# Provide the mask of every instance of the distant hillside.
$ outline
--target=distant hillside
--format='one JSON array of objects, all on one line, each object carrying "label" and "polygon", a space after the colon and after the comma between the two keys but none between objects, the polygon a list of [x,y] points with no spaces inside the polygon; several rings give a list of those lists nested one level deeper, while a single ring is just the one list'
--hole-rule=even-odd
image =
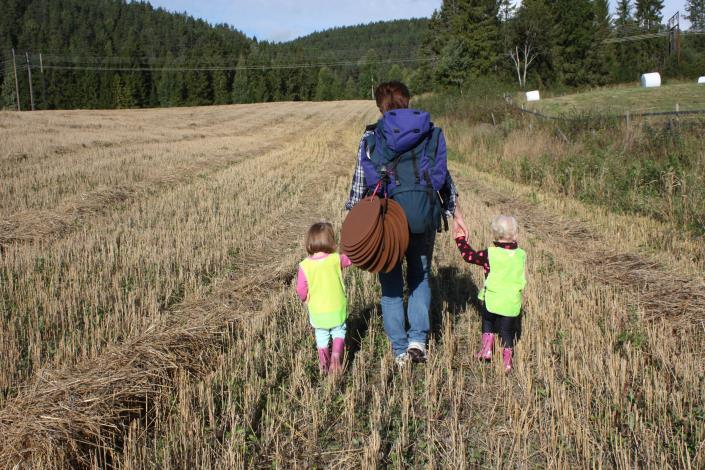
[{"label": "distant hillside", "polygon": [[318,51],[322,54],[344,52],[346,57],[362,57],[370,50],[375,50],[380,55],[386,57],[411,57],[416,55],[421,46],[429,25],[429,19],[398,20],[383,22],[377,22],[364,25],[338,27],[314,33],[287,43],[294,46],[299,46],[312,51]]},{"label": "distant hillside", "polygon": [[20,104],[24,110],[30,107],[26,51],[29,55],[35,104],[38,109],[82,108],[119,108],[219,104],[281,100],[322,100],[368,97],[371,84],[385,78],[410,78],[418,63],[415,59],[429,20],[403,20],[337,28],[320,32],[283,44],[258,42],[229,25],[212,25],[202,20],[152,7],[149,3],[118,0],[0,0],[0,108],[15,108],[15,88],[11,52],[13,47],[18,54]]},{"label": "distant hillside", "polygon": [[[118,0],[0,0],[0,50],[3,56],[2,95],[5,106],[13,104],[14,81],[10,80],[11,68],[9,49],[14,47],[21,55],[20,89],[24,109],[29,106],[25,51],[32,53],[30,58],[33,66],[35,96],[38,107],[58,108],[162,106],[181,104],[209,104],[226,92],[213,74],[195,73],[151,73],[149,68],[159,68],[223,64],[226,57],[236,60],[238,56],[248,53],[251,42],[244,34],[226,25],[213,26],[204,21],[154,8],[147,3],[128,3]],[[45,74],[41,75],[40,51]]]}]

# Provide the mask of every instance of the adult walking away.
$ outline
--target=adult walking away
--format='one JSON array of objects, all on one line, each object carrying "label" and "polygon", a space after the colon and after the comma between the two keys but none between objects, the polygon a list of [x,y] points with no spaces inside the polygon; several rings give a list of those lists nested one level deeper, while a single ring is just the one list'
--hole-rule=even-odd
[{"label": "adult walking away", "polygon": [[393,81],[380,84],[375,91],[376,103],[383,117],[376,123],[367,127],[360,141],[351,190],[345,207],[348,211],[364,197],[377,191],[386,193],[401,205],[409,222],[410,242],[406,257],[407,265],[406,278],[409,294],[406,315],[403,302],[404,280],[401,260],[391,272],[378,274],[382,292],[381,305],[385,330],[390,341],[397,364],[403,365],[409,361],[425,362],[427,358],[426,343],[430,327],[429,312],[431,297],[429,278],[435,236],[449,216],[453,216],[453,233],[468,233],[458,202],[458,195],[447,166],[445,141],[442,131],[431,123],[429,113],[419,110],[409,109],[410,92],[402,82]]}]

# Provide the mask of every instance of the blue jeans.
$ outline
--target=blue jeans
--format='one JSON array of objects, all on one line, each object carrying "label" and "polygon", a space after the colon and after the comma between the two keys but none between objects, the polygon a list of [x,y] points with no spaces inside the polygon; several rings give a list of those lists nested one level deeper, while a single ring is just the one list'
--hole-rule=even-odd
[{"label": "blue jeans", "polygon": [[331,329],[315,328],[315,336],[317,348],[320,349],[328,348],[330,343],[331,338],[335,339],[338,338],[345,338],[346,334],[346,323],[342,323],[344,324],[338,326]]},{"label": "blue jeans", "polygon": [[[390,273],[379,273],[382,292],[381,305],[385,330],[391,342],[393,352],[395,356],[405,352],[410,342],[417,342],[425,344],[430,327],[429,312],[431,297],[429,277],[435,237],[435,233],[429,234],[412,234],[408,250],[406,254],[407,266],[406,278],[409,292],[408,307],[408,316],[405,315],[403,298],[404,284],[401,261]],[[410,330],[406,331],[406,321],[407,316]]]}]

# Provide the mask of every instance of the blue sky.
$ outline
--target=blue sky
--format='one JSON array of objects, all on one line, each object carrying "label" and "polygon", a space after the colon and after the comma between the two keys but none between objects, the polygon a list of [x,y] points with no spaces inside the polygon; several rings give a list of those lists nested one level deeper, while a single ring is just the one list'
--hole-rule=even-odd
[{"label": "blue sky", "polygon": [[[186,12],[193,16],[204,19],[212,23],[228,23],[241,30],[251,37],[274,41],[286,41],[315,31],[337,26],[343,26],[382,20],[418,17],[428,17],[442,4],[440,0],[262,0],[149,0],[152,4],[171,11]],[[664,16],[668,18],[679,8],[683,14],[684,0],[665,0]]]}]

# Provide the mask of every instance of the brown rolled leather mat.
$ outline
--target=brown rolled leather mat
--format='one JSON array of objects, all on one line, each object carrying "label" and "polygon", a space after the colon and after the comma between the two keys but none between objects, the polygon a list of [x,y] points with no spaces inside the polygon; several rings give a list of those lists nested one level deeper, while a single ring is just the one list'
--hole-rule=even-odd
[{"label": "brown rolled leather mat", "polygon": [[400,207],[398,212],[396,209],[399,206],[394,203],[389,205],[386,216],[385,225],[385,230],[390,233],[385,239],[391,243],[389,253],[385,265],[381,267],[380,272],[391,272],[403,256],[401,249],[403,242],[401,235],[402,231],[407,231],[405,226],[402,228],[402,223],[406,225],[406,219],[401,219],[399,215],[399,211],[403,216],[403,212]]},{"label": "brown rolled leather mat", "polygon": [[400,244],[399,253],[401,258],[406,254],[410,240],[410,236],[407,219],[401,206],[396,201],[390,200],[390,203],[388,207],[388,212],[394,212],[398,221],[397,226]]},{"label": "brown rolled leather mat", "polygon": [[391,222],[389,213],[385,213],[383,217],[384,232],[382,242],[379,247],[377,255],[372,265],[368,270],[373,273],[378,273],[385,269],[393,256],[395,251],[395,239],[396,235],[395,230]]},{"label": "brown rolled leather mat", "polygon": [[342,226],[341,243],[343,251],[358,268],[374,273],[389,272],[398,264],[405,254],[409,243],[408,224],[403,210],[399,204],[392,200],[381,200],[377,198],[366,198],[358,203],[348,214]]},{"label": "brown rolled leather mat", "polygon": [[381,208],[381,200],[376,198],[366,198],[357,203],[347,215],[342,225],[341,242],[342,248],[354,251],[360,244],[365,242],[376,228],[380,220]]},{"label": "brown rolled leather mat", "polygon": [[366,239],[366,243],[360,246],[360,248],[349,252],[348,255],[351,260],[358,265],[362,265],[367,263],[375,257],[384,236],[384,228],[381,220],[375,231]]}]

